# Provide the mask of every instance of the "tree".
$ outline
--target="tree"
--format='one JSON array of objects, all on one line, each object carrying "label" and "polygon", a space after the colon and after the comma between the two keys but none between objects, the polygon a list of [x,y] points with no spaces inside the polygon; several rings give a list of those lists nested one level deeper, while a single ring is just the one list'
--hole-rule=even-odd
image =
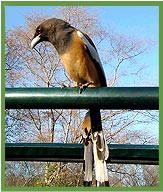
[{"label": "tree", "polygon": [[[49,18],[49,14],[38,14],[34,13],[26,16],[26,25],[15,29],[6,31],[6,85],[9,87],[54,87],[59,86],[63,83],[69,86],[74,86],[65,72],[61,64],[56,51],[49,43],[43,43],[38,45],[33,52],[30,48],[30,44],[32,36],[37,25],[47,18]],[[117,86],[120,78],[129,75],[135,76],[140,75],[145,69],[144,65],[136,63],[137,58],[145,53],[153,44],[152,42],[130,37],[117,33],[112,30],[109,31],[100,25],[96,12],[89,13],[86,7],[69,6],[67,7],[57,7],[55,11],[56,16],[61,18],[69,22],[74,26],[86,32],[94,41],[99,51],[102,60],[105,65],[106,71],[107,78],[109,86]],[[6,142],[50,142],[79,143],[81,140],[81,133],[80,129],[84,114],[82,110],[61,110],[49,109],[41,110],[6,110]],[[19,178],[15,173],[14,169],[6,162],[6,178],[17,178],[17,182],[10,180],[6,181],[6,185],[23,185],[22,182],[26,185],[37,186],[39,185],[44,186],[78,186],[82,185],[83,172],[81,164],[61,163],[42,163],[38,164],[37,163],[12,163],[12,165],[19,168]],[[151,135],[144,132],[136,131],[131,131],[132,127],[142,124],[146,124],[150,122],[157,121],[157,112],[153,113],[148,111],[111,110],[107,111],[102,111],[102,118],[105,134],[108,142],[117,143],[135,143],[143,144],[149,143],[153,139]],[[109,165],[111,184],[117,186],[144,185],[144,182],[147,177],[147,172],[143,166],[117,165],[111,166]],[[139,183],[138,180],[143,174],[144,180]],[[155,175],[153,183],[157,184],[157,177]],[[25,173],[25,178],[22,178],[22,172]],[[126,72],[126,68],[131,69]],[[107,75],[108,74],[114,74],[111,76]]]}]

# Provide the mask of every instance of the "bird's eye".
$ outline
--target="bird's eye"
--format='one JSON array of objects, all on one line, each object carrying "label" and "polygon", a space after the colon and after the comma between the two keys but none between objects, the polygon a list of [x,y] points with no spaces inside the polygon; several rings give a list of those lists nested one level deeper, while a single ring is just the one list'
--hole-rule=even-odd
[{"label": "bird's eye", "polygon": [[41,28],[37,28],[36,32],[39,33],[41,32]]}]

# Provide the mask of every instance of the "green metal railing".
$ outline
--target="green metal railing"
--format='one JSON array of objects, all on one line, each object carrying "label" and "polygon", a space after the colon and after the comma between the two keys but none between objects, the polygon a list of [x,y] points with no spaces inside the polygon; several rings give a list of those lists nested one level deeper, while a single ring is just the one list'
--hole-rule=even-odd
[{"label": "green metal railing", "polygon": [[[53,143],[17,143],[15,144],[11,143],[7,143],[6,146],[6,160],[9,161],[44,161],[67,162],[83,162],[84,146],[81,144],[75,144]],[[141,164],[151,164],[155,165],[158,164],[159,160],[159,154],[158,150],[159,150],[157,145],[138,145],[116,144],[109,144],[109,159],[106,161],[109,163],[125,163],[130,164],[128,163]]]},{"label": "green metal railing", "polygon": [[[47,109],[51,108],[58,109],[91,109],[95,108],[104,109],[135,109],[143,110],[147,109],[154,110],[159,110],[159,91],[158,87],[125,87],[117,88],[119,87],[111,88],[88,88],[80,94],[77,88],[6,88],[5,99],[5,103],[6,109]],[[72,144],[40,143],[39,144],[33,143],[6,143],[6,161],[14,161],[18,160],[31,161],[58,161],[83,162],[84,150],[82,144]],[[128,163],[153,164],[158,164],[159,160],[159,145],[133,145],[109,144],[109,148],[110,156],[107,162],[112,163]]]},{"label": "green metal railing", "polygon": [[6,108],[11,109],[21,109],[25,108],[36,109],[44,109],[48,108],[61,109],[88,109],[92,108],[109,109],[141,109],[139,110],[148,109],[158,109],[158,98],[159,92],[157,87],[123,87],[119,88],[119,87],[110,88],[88,88],[80,94],[78,88],[62,88],[64,89],[58,88],[6,88],[6,92],[5,97],[6,101]]}]

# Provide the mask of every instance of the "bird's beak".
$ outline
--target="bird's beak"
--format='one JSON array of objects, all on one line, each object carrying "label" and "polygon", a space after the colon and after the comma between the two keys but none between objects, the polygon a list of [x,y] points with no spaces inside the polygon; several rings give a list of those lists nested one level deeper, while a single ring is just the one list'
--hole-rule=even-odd
[{"label": "bird's beak", "polygon": [[39,35],[35,37],[34,37],[31,42],[31,49],[32,49],[39,43],[41,39],[40,35]]}]

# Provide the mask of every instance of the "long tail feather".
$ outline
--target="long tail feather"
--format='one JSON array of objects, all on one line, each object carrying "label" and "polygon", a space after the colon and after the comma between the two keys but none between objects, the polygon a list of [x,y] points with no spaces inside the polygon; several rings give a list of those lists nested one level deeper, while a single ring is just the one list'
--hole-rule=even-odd
[{"label": "long tail feather", "polygon": [[108,147],[102,131],[98,132],[96,132],[92,134],[93,150],[94,157],[95,173],[96,178],[97,186],[108,186],[108,175],[106,161],[108,159],[109,153]]},{"label": "long tail feather", "polygon": [[83,143],[85,144],[84,149],[84,173],[85,171],[84,180],[84,186],[91,186],[92,184],[92,178],[93,162],[93,147],[92,142],[90,137],[90,133],[91,125],[89,112],[87,112],[85,116],[85,118],[82,125],[83,133]]},{"label": "long tail feather", "polygon": [[[108,175],[107,167],[106,162],[109,156],[109,152],[105,137],[104,136],[102,129],[101,120],[100,110],[98,109],[93,109],[86,113],[86,115],[84,121],[82,125],[83,131],[83,139],[85,146],[84,152],[85,168],[85,175],[84,179],[85,183],[85,186],[88,186],[88,182],[92,181],[92,163],[93,159],[94,156],[94,162],[96,181],[96,186],[109,186]],[[92,150],[93,152],[93,156],[92,158]],[[91,135],[91,131],[92,129],[92,133]]]},{"label": "long tail feather", "polygon": [[92,143],[90,143],[86,146],[85,144],[84,151],[84,169],[85,173],[84,180],[84,185],[87,186],[91,186],[92,184],[92,174],[93,166],[92,168],[93,154],[93,147]]}]

